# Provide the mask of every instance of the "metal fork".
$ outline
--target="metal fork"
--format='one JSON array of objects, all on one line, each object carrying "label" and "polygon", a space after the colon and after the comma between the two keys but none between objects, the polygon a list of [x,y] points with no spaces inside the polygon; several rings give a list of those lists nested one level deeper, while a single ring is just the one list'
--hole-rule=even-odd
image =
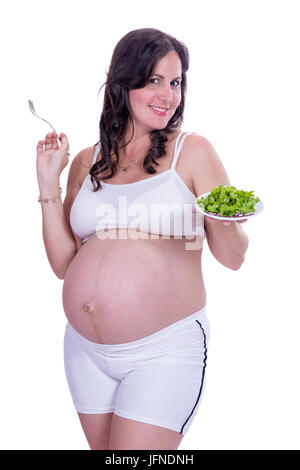
[{"label": "metal fork", "polygon": [[[46,122],[53,130],[57,136],[57,137],[61,142],[61,138],[58,135],[56,131],[52,125],[46,120],[38,115],[34,107],[32,100],[28,100],[29,108],[33,115],[42,120]],[[68,156],[70,156],[70,154],[68,151]]]}]

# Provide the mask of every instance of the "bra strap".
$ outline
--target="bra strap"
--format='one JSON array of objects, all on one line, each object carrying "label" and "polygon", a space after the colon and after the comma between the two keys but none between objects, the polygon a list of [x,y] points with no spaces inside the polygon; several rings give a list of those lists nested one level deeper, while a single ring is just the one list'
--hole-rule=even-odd
[{"label": "bra strap", "polygon": [[176,142],[174,151],[174,155],[172,164],[171,169],[175,169],[176,164],[180,153],[185,139],[188,135],[195,134],[196,134],[195,132],[191,132],[185,133],[180,142],[178,146],[178,141],[181,136],[183,133],[182,131],[178,136]]},{"label": "bra strap", "polygon": [[96,161],[98,153],[99,153],[100,149],[100,141],[96,146],[94,155],[93,160],[92,166],[93,165],[94,165]]}]

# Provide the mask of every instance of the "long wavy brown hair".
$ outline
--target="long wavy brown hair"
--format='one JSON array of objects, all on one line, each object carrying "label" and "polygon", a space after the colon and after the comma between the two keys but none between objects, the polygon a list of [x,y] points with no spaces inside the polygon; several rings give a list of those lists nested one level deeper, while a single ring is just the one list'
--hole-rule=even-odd
[{"label": "long wavy brown hair", "polygon": [[[122,147],[126,145],[132,140],[134,133],[134,126],[130,111],[129,90],[143,88],[149,80],[158,61],[170,51],[175,50],[180,57],[182,68],[181,95],[181,101],[174,114],[164,129],[154,130],[150,133],[151,144],[143,162],[143,167],[147,173],[152,174],[157,172],[151,164],[160,165],[156,160],[166,155],[165,143],[168,139],[167,135],[172,133],[182,125],[186,90],[186,73],[189,67],[189,53],[186,46],[172,36],[156,29],[150,28],[144,28],[128,32],[115,46],[107,75],[107,81],[101,86],[99,93],[105,84],[103,106],[99,124],[99,140],[94,147],[101,141],[100,160],[93,165],[89,172],[94,190],[102,189],[100,181],[110,178],[116,173],[119,160],[119,149],[122,148],[121,143],[124,139],[128,123],[132,123],[132,133],[131,140]],[[108,170],[111,170],[107,176],[101,175]],[[115,156],[113,160],[111,157],[113,152]]]}]

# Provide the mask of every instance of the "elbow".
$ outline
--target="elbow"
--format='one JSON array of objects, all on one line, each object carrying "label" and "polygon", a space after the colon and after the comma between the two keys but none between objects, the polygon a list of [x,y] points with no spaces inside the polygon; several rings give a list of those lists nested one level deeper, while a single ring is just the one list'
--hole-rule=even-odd
[{"label": "elbow", "polygon": [[55,275],[58,279],[63,280],[65,276],[66,272],[66,270],[64,268],[56,266],[55,265],[50,263],[52,270]]},{"label": "elbow", "polygon": [[242,259],[242,260],[237,263],[233,265],[230,265],[228,266],[231,270],[235,271],[239,270],[244,262],[245,258]]},{"label": "elbow", "polygon": [[63,280],[65,279],[69,266],[68,264],[68,266],[63,268],[63,269],[58,272],[56,272],[56,277],[57,275],[58,279]]},{"label": "elbow", "polygon": [[60,271],[58,271],[52,268],[53,271],[55,275],[58,279],[63,280],[65,276],[65,273],[64,273]]},{"label": "elbow", "polygon": [[228,266],[230,269],[236,271],[240,269],[243,264],[245,260],[245,255],[248,247],[248,243],[247,242],[247,246],[245,250],[244,250],[242,255],[233,263],[231,262]]},{"label": "elbow", "polygon": [[222,259],[223,260],[219,260],[224,266],[234,271],[236,271],[240,269],[243,264],[245,260],[246,249],[245,251],[237,257],[236,256],[226,260]]},{"label": "elbow", "polygon": [[233,261],[232,259],[226,260],[219,258],[215,257],[217,261],[225,267],[230,269],[234,271],[236,271],[240,269],[244,261],[244,256],[243,259],[235,260]]},{"label": "elbow", "polygon": [[210,248],[213,255],[219,263],[220,263],[224,266],[234,271],[236,271],[240,269],[245,260],[245,255],[247,251],[249,243],[249,239],[245,233],[244,240],[241,247],[240,245],[237,250],[236,248],[229,250],[231,251],[225,254],[223,248],[219,246],[218,252],[210,243]]},{"label": "elbow", "polygon": [[50,262],[50,265],[52,269],[52,271],[58,279],[62,280],[62,278],[63,280],[65,276],[65,272],[62,269],[58,269],[58,267],[54,265],[55,264]]},{"label": "elbow", "polygon": [[67,268],[62,268],[58,270],[57,268],[55,269],[51,268],[53,269],[53,271],[58,279],[63,280],[65,277],[67,270]]},{"label": "elbow", "polygon": [[76,251],[75,255],[72,255],[71,259],[69,259],[67,263],[61,264],[58,267],[56,264],[55,268],[52,264],[52,269],[58,279],[63,280],[64,280],[70,265],[77,252]]}]

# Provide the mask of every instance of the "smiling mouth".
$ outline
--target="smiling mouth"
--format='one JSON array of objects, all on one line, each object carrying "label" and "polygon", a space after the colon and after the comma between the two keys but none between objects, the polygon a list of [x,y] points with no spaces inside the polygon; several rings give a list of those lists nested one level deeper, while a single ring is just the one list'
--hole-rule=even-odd
[{"label": "smiling mouth", "polygon": [[165,112],[169,111],[170,108],[164,108],[155,106],[149,105],[150,108],[155,110],[159,112],[165,113]]}]

